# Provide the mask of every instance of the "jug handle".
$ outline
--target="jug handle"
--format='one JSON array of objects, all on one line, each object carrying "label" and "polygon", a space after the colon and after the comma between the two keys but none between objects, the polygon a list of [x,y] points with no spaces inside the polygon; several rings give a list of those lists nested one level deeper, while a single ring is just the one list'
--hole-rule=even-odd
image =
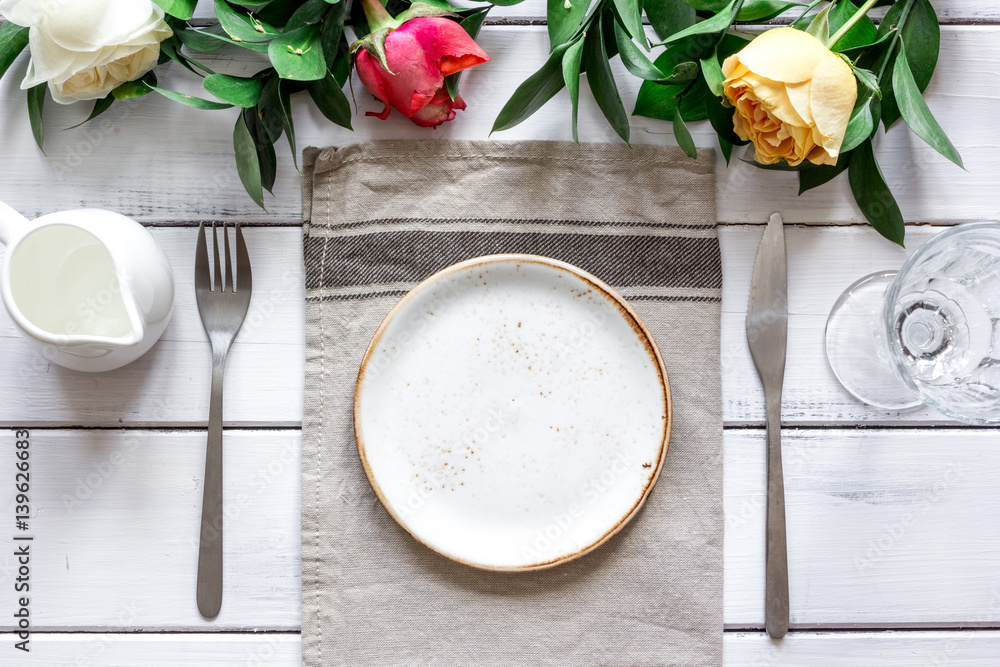
[{"label": "jug handle", "polygon": [[9,245],[10,240],[16,236],[20,230],[27,229],[30,224],[29,220],[0,200],[0,244]]}]

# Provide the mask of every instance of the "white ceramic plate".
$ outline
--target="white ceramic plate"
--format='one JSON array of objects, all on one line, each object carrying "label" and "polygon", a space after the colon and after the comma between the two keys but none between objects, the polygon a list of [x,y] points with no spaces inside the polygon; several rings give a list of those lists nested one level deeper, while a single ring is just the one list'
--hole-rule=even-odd
[{"label": "white ceramic plate", "polygon": [[609,539],[638,511],[655,483],[667,451],[671,419],[669,384],[658,349],[637,314],[607,285],[570,264],[528,255],[497,255],[462,262],[433,275],[406,295],[389,313],[376,332],[362,363],[355,394],[354,419],[359,453],[373,490],[394,519],[424,545],[455,561],[489,570],[528,570],[549,567],[583,555]]}]

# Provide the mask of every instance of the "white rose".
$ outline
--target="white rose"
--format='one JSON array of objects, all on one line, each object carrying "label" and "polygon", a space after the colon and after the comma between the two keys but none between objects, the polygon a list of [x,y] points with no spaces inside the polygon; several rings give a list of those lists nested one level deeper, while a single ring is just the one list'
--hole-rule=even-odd
[{"label": "white rose", "polygon": [[52,97],[57,103],[68,104],[77,101],[103,98],[120,84],[138,79],[155,67],[160,53],[159,43],[171,36],[172,32],[165,22],[163,9],[149,0],[0,0],[0,14],[13,23],[29,28],[29,46],[31,60],[21,88],[27,89],[46,82]]}]

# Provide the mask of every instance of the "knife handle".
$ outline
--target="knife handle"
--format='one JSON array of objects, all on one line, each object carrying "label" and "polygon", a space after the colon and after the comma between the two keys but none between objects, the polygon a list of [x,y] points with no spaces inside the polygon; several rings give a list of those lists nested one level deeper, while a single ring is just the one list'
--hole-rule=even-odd
[{"label": "knife handle", "polygon": [[789,623],[789,606],[786,533],[781,446],[780,419],[781,403],[780,394],[776,397],[766,396],[767,481],[765,619],[765,625],[768,635],[776,639],[785,636]]}]

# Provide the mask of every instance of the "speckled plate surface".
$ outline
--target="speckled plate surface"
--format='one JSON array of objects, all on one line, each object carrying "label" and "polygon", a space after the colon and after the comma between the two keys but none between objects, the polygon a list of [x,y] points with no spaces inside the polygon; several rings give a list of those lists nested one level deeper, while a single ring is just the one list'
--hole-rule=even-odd
[{"label": "speckled plate surface", "polygon": [[667,450],[671,419],[669,383],[659,351],[638,315],[607,285],[570,264],[528,255],[497,255],[460,262],[432,276],[408,293],[389,313],[376,332],[362,363],[355,394],[354,419],[359,454],[372,487],[391,516],[417,540],[445,557],[475,567],[493,570],[530,570],[554,566],[583,555],[605,542],[637,513],[658,478]]}]

